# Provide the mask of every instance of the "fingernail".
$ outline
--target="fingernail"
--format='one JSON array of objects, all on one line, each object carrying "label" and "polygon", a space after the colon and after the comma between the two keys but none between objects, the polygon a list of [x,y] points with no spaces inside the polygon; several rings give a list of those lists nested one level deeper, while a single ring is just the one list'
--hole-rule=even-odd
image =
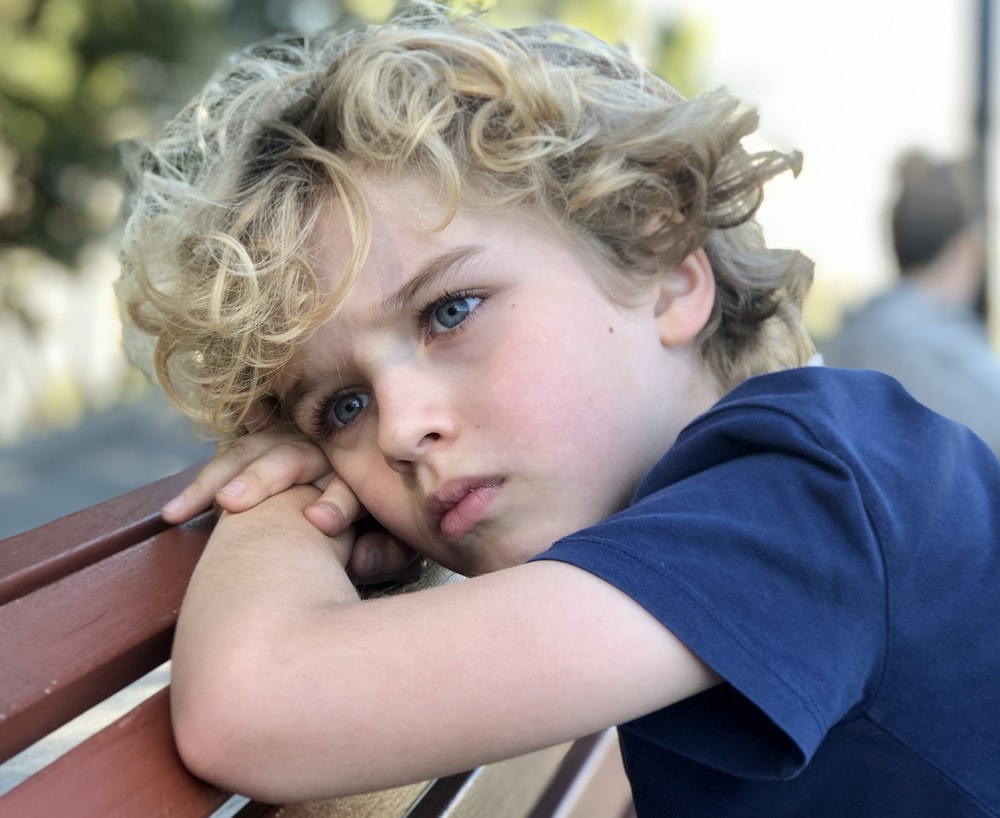
[{"label": "fingernail", "polygon": [[237,498],[241,497],[246,492],[246,484],[241,480],[234,480],[229,483],[220,489],[220,493],[226,494],[232,497]]},{"label": "fingernail", "polygon": [[312,519],[314,524],[322,531],[329,536],[335,536],[343,532],[348,524],[339,508],[328,502],[320,500],[310,505],[311,514],[309,515]]},{"label": "fingernail", "polygon": [[168,515],[172,515],[178,512],[180,512],[183,506],[183,500],[182,496],[177,496],[164,505],[161,510],[161,513]]}]

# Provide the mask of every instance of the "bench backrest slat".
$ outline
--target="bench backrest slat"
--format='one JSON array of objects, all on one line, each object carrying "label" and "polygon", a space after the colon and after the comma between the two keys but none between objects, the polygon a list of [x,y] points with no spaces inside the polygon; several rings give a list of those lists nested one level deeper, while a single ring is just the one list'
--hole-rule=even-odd
[{"label": "bench backrest slat", "polygon": [[72,816],[76,818],[110,818],[114,816],[175,816],[179,818],[206,818],[229,799],[229,794],[202,782],[187,773],[177,756],[170,730],[168,691],[164,688],[117,721],[100,731],[0,798],[0,816]]},{"label": "bench backrest slat", "polygon": [[34,529],[5,539],[0,550],[0,605],[26,594],[168,528],[160,516],[159,508],[192,480],[199,469],[195,466],[132,492],[71,514]]},{"label": "bench backrest slat", "polygon": [[[230,795],[192,777],[178,758],[171,731],[168,688],[159,691],[114,722],[74,746],[59,729],[94,705],[98,705],[169,659],[171,640],[183,594],[215,522],[211,512],[181,527],[168,527],[159,517],[160,506],[193,478],[196,467],[123,496],[0,542],[0,763],[45,737],[58,748],[55,760],[32,775],[16,777],[0,800],[0,818],[40,815],[207,818],[228,800]],[[239,811],[239,818],[404,818],[491,818],[496,815],[524,818],[620,818],[618,803],[629,800],[615,743],[611,778],[602,780],[600,789],[612,788],[615,800],[594,812],[565,812],[562,807],[579,788],[578,773],[593,766],[596,744],[585,740],[569,755],[563,746],[434,782],[333,801],[274,807],[249,802]]]},{"label": "bench backrest slat", "polygon": [[167,660],[171,636],[188,579],[206,541],[212,520],[204,517],[198,524],[170,529],[0,607],[0,654],[5,658],[0,680],[0,714],[4,717],[0,731],[0,761],[6,759]]}]

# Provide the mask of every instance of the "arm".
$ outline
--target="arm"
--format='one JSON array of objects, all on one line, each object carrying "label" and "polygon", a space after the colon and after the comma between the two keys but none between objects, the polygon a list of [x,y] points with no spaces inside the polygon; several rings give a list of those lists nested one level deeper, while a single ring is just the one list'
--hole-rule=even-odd
[{"label": "arm", "polygon": [[663,707],[716,683],[718,679],[657,621],[622,593],[590,574],[558,562],[536,562],[431,590],[360,602],[342,567],[349,556],[350,536],[328,539],[302,517],[301,510],[319,495],[314,488],[297,487],[265,501],[251,511],[223,517],[195,573],[181,614],[175,645],[172,696],[176,736],[182,757],[197,775],[272,803],[368,791],[449,774],[591,733]]}]

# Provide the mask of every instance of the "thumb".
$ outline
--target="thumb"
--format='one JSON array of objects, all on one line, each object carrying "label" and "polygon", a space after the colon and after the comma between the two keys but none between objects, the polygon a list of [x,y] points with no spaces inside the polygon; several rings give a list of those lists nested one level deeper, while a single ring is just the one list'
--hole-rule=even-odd
[{"label": "thumb", "polygon": [[334,474],[325,485],[320,485],[323,493],[318,499],[304,510],[305,516],[315,527],[328,536],[337,536],[366,513],[360,502],[344,481]]}]

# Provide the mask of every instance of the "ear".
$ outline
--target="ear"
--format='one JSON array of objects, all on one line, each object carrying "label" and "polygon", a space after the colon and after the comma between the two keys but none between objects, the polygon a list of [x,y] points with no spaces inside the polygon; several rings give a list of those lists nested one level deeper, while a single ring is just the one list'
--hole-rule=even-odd
[{"label": "ear", "polygon": [[659,274],[658,297],[655,307],[655,314],[661,341],[667,348],[691,342],[707,323],[712,313],[716,294],[714,274],[706,253],[703,249],[699,248],[686,257],[678,266]]}]

